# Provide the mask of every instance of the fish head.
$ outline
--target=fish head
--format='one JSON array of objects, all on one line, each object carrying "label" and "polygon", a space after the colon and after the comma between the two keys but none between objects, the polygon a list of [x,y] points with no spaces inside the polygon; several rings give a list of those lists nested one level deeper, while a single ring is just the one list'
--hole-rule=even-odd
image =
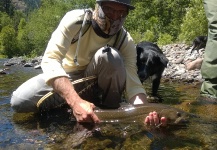
[{"label": "fish head", "polygon": [[177,109],[173,109],[174,108],[170,109],[164,109],[160,112],[159,116],[161,117],[165,117],[167,120],[167,124],[174,125],[187,125],[185,124],[189,123],[189,116],[183,111]]}]

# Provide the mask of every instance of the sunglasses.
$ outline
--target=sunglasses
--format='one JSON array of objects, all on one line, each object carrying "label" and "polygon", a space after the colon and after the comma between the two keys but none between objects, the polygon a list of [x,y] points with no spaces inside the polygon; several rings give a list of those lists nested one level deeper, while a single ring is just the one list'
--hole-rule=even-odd
[{"label": "sunglasses", "polygon": [[102,9],[106,16],[110,18],[112,16],[115,14],[117,17],[118,18],[125,18],[128,14],[129,11],[127,10],[116,10],[108,6],[102,6]]}]

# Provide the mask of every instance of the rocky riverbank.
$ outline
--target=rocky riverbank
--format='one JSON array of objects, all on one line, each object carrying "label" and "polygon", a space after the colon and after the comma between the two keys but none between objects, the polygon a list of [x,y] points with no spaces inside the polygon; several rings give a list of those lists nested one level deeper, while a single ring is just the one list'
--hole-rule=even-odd
[{"label": "rocky riverbank", "polygon": [[197,52],[196,50],[191,53],[191,47],[185,44],[171,44],[161,47],[161,48],[163,52],[169,60],[169,61],[168,65],[163,74],[163,78],[166,79],[178,81],[189,82],[189,83],[194,82],[201,82],[203,81],[200,70],[203,59],[204,53],[204,49],[201,49]]},{"label": "rocky riverbank", "polygon": [[15,57],[8,60],[4,62],[4,66],[8,67],[14,65],[22,65],[24,67],[34,67],[36,69],[41,69],[40,64],[41,64],[42,56],[38,56],[40,57],[31,58],[33,59],[27,59],[23,57]]},{"label": "rocky riverbank", "polygon": [[[169,60],[169,61],[168,65],[163,74],[163,79],[167,80],[176,81],[181,81],[190,83],[193,82],[202,82],[203,80],[200,71],[201,64],[203,60],[204,50],[205,49],[201,49],[197,52],[196,50],[191,53],[191,47],[185,44],[171,44],[161,47],[161,48],[163,52]],[[33,67],[36,69],[41,69],[40,65],[42,58],[42,56],[32,59],[26,60],[22,57],[13,58],[8,60],[4,63],[4,66],[18,65],[22,65],[25,67]],[[0,68],[0,72],[1,70],[3,72],[5,68]]]}]

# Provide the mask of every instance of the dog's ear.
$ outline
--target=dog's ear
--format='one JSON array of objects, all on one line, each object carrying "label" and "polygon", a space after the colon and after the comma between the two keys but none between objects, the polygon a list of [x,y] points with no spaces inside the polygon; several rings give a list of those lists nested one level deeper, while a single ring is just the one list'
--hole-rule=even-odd
[{"label": "dog's ear", "polygon": [[160,60],[165,67],[167,67],[167,65],[169,61],[166,57],[165,55],[160,55]]},{"label": "dog's ear", "polygon": [[142,52],[143,50],[144,49],[138,46],[136,46],[137,53],[137,57],[138,55],[139,57]]},{"label": "dog's ear", "polygon": [[141,67],[141,62],[142,64],[140,57],[143,50],[141,47],[137,46],[136,45],[137,57],[137,62],[136,63],[137,67]]}]

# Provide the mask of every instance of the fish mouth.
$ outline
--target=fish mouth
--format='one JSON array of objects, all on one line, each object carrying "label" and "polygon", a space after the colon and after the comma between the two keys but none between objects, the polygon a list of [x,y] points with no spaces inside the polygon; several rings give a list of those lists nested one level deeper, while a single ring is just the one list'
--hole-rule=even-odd
[{"label": "fish mouth", "polygon": [[174,122],[174,124],[179,125],[185,125],[189,123],[189,120],[183,117],[178,117]]}]

